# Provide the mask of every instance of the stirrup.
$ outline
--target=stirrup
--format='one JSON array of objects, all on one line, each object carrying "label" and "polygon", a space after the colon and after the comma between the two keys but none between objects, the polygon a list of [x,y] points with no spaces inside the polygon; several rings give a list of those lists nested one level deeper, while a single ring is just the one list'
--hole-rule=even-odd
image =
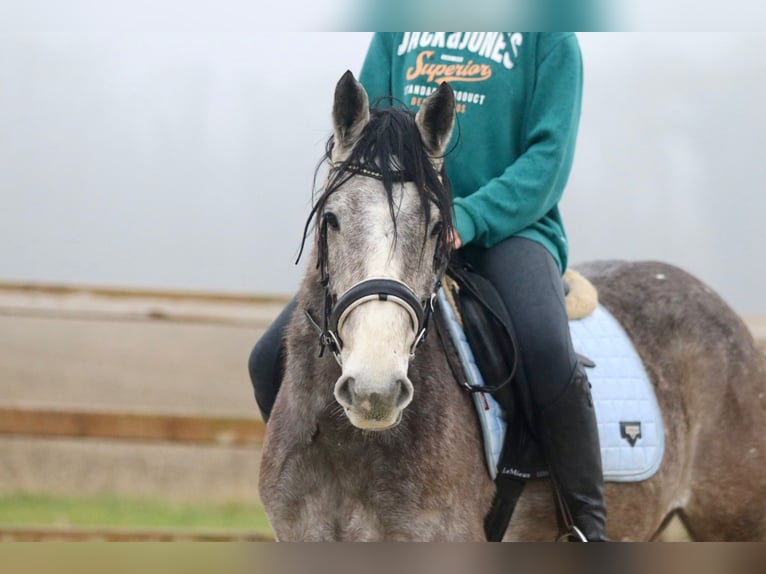
[{"label": "stirrup", "polygon": [[571,525],[570,530],[562,533],[556,538],[556,542],[568,541],[570,536],[575,536],[579,542],[585,543],[589,542],[580,529],[576,525]]}]

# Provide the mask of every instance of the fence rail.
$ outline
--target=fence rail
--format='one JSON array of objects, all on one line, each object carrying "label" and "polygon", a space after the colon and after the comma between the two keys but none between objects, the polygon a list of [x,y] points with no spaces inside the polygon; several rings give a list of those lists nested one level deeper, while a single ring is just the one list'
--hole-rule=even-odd
[{"label": "fence rail", "polygon": [[263,422],[257,419],[205,416],[193,416],[169,414],[131,413],[39,407],[0,406],[0,435],[29,436],[51,438],[98,438],[150,442],[164,442],[231,445],[261,445],[265,430]]}]

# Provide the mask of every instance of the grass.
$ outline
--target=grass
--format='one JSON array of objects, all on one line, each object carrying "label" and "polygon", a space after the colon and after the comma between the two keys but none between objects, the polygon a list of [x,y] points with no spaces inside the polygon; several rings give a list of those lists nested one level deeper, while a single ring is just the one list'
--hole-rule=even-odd
[{"label": "grass", "polygon": [[230,504],[182,504],[108,496],[77,498],[40,495],[15,495],[0,497],[0,525],[74,527],[94,527],[177,530],[226,531],[265,533],[272,532],[263,508],[258,505]]}]

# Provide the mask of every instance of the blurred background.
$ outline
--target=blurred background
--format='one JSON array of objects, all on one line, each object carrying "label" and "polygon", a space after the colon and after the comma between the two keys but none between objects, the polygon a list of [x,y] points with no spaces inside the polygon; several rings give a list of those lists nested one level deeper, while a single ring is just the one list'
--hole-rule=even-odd
[{"label": "blurred background", "polygon": [[[251,347],[297,286],[303,267],[294,263],[311,197],[313,172],[331,128],[329,120],[334,84],[346,68],[359,73],[370,33],[250,33],[243,24],[227,30],[207,24],[219,17],[211,7],[193,27],[173,27],[171,8],[138,27],[75,2],[32,18],[29,8],[6,9],[0,27],[0,537],[86,536],[130,530],[132,536],[257,537],[270,533],[256,495],[262,430],[245,367]],[[685,268],[711,285],[742,315],[759,340],[766,340],[766,271],[761,252],[765,245],[766,119],[765,35],[758,34],[652,34],[580,33],[586,80],[578,150],[562,208],[570,238],[572,262],[608,258],[663,260]],[[244,8],[243,22],[258,15]]]}]

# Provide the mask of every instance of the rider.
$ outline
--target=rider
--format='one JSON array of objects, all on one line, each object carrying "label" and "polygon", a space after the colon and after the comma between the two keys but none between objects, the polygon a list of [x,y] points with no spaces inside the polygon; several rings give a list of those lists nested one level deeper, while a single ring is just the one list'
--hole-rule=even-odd
[{"label": "rider", "polygon": [[[603,481],[598,432],[587,377],[578,362],[570,338],[561,276],[567,265],[568,246],[558,206],[572,164],[581,105],[582,65],[578,41],[573,33],[447,33],[409,32],[374,34],[360,77],[371,101],[392,95],[415,111],[441,81],[449,81],[455,91],[458,123],[445,161],[454,197],[455,232],[451,244],[495,285],[510,314],[519,343],[522,362],[536,411],[537,435],[574,522],[588,540],[606,540]],[[253,349],[250,359],[250,373],[260,410],[267,421],[282,377],[282,334],[296,304],[292,301]]]}]

